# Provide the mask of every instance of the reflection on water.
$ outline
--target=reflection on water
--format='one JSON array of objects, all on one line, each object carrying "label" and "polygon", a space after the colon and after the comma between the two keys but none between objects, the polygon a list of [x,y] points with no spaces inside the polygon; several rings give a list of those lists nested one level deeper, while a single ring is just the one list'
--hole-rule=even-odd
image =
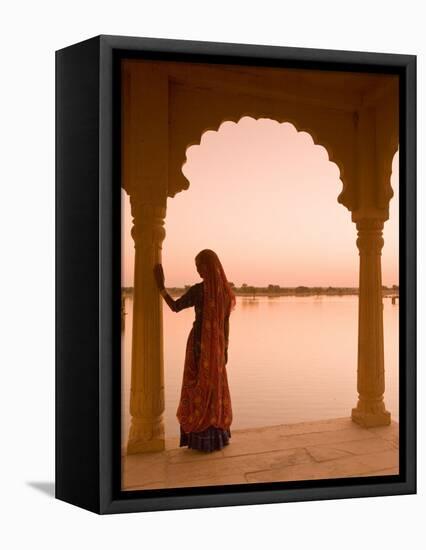
[{"label": "reflection on water", "polygon": [[[237,305],[231,316],[228,373],[234,416],[232,427],[236,429],[348,416],[356,403],[358,296],[326,296],[304,297],[282,296],[278,297],[237,297]],[[166,437],[177,436],[179,427],[175,416],[180,393],[186,342],[194,317],[193,308],[174,313],[164,303],[165,410]],[[399,305],[391,305],[391,300],[384,298],[385,377],[385,403],[393,418],[398,421],[398,321]],[[129,425],[129,404],[131,357],[132,297],[125,300],[126,324],[122,339],[123,381],[123,438],[127,437]]]}]

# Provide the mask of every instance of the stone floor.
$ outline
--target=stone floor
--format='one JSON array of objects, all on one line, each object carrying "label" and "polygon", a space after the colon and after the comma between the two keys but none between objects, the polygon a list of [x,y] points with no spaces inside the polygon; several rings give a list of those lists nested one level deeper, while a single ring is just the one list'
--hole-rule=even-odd
[{"label": "stone floor", "polygon": [[222,450],[206,454],[185,448],[179,448],[177,439],[166,440],[166,450],[162,452],[123,456],[123,490],[165,488],[301,480],[397,474],[399,467],[399,425],[393,421],[391,426],[367,429],[360,427],[347,418],[233,431],[230,444]]}]

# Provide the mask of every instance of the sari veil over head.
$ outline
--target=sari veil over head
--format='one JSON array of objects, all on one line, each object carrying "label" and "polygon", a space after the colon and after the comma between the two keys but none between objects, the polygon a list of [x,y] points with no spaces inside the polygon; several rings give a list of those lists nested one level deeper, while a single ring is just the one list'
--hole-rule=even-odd
[{"label": "sari veil over head", "polygon": [[235,305],[235,296],[228,282],[219,258],[214,251],[205,248],[197,256],[197,261],[205,266],[203,290],[203,307],[201,337],[201,352],[198,364],[195,359],[193,351],[193,330],[189,335],[186,352],[181,398],[177,412],[177,417],[184,432],[200,432],[211,426],[226,430],[230,427],[232,420],[232,410],[225,363],[225,320]]}]

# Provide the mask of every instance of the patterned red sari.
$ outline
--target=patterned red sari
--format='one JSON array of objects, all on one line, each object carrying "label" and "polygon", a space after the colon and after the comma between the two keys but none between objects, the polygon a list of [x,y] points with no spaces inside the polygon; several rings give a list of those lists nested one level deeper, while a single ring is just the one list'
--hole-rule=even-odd
[{"label": "patterned red sari", "polygon": [[210,250],[203,250],[198,256],[207,267],[207,272],[204,278],[204,284],[201,338],[201,349],[199,361],[195,358],[193,341],[194,331],[190,332],[187,343],[181,397],[177,412],[177,417],[184,432],[200,432],[211,426],[225,430],[230,427],[232,420],[232,412],[231,401],[225,364],[225,321],[235,304],[235,297],[226,278],[223,268],[216,254]]}]

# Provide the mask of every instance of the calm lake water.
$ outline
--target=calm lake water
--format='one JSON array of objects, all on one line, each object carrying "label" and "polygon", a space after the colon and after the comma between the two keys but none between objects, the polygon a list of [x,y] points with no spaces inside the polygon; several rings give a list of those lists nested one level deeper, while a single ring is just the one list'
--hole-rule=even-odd
[{"label": "calm lake water", "polygon": [[[237,429],[349,416],[357,400],[356,381],[357,359],[357,318],[358,296],[284,297],[237,297],[237,305],[230,318],[230,339],[227,368],[234,418],[231,428]],[[164,321],[165,400],[165,421],[166,437],[178,436],[179,426],[175,415],[180,394],[186,342],[194,317],[193,307],[175,314],[163,303]],[[394,420],[398,420],[398,365],[399,331],[398,326],[399,304],[391,305],[391,298],[384,298],[385,378],[385,403]],[[122,336],[122,360],[124,367],[122,373],[123,407],[122,420],[124,444],[130,423],[129,411],[132,313],[133,300],[130,296],[125,303],[125,330]]]}]

